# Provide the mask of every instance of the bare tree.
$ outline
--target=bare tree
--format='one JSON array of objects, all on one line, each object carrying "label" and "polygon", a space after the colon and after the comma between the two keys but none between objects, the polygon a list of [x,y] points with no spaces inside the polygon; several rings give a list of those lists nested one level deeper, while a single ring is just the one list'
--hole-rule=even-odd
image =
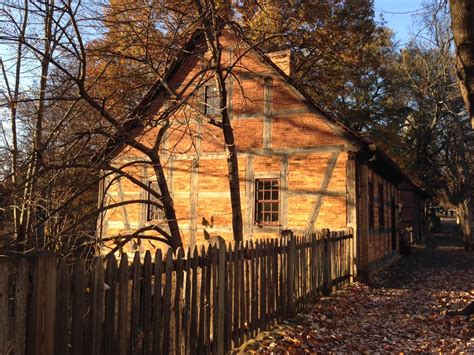
[{"label": "bare tree", "polygon": [[[136,116],[117,115],[106,105],[106,100],[95,95],[94,84],[101,79],[100,73],[93,78],[89,78],[89,54],[84,38],[85,29],[83,23],[87,22],[80,5],[64,1],[51,1],[32,4],[11,2],[2,10],[2,16],[9,19],[12,25],[2,27],[0,34],[0,40],[4,43],[17,45],[16,68],[14,75],[3,65],[3,78],[7,89],[6,102],[11,112],[11,134],[14,138],[10,153],[12,157],[12,172],[7,178],[13,181],[14,243],[23,248],[34,240],[38,248],[38,240],[44,232],[44,225],[59,211],[67,211],[89,190],[94,190],[91,184],[70,193],[70,197],[63,200],[61,205],[46,209],[49,197],[44,196],[43,189],[51,183],[48,179],[74,169],[82,169],[86,171],[95,171],[97,176],[100,169],[110,171],[132,181],[156,197],[159,207],[164,210],[168,226],[168,232],[157,226],[150,228],[162,234],[162,240],[174,249],[182,245],[177,218],[164,174],[159,150],[169,117],[182,103],[171,105],[154,120],[161,125],[160,131],[152,145],[146,145],[140,141],[141,134],[145,132],[149,123]],[[121,169],[109,164],[111,156],[125,147],[139,151],[153,170],[160,189],[159,193]],[[31,136],[23,150],[25,157],[20,165],[19,160],[17,117],[19,105],[28,113],[29,120],[21,130]],[[29,71],[39,73],[40,81],[34,93],[20,100],[20,84],[24,78],[20,76]],[[87,124],[97,121],[91,126],[76,124],[65,141],[59,142],[56,138],[61,129],[73,127],[72,119],[80,119],[80,114],[86,112],[91,116],[91,108],[95,112]],[[90,150],[86,155],[84,149],[90,141],[100,148],[100,142],[107,142],[107,149],[92,163],[86,160],[90,157]],[[63,229],[63,234],[83,222],[88,215],[101,213],[101,208],[69,222]],[[45,134],[46,119],[53,111],[57,114],[58,106],[62,106],[63,117],[49,121],[52,125]],[[26,57],[29,62],[22,72],[20,68]],[[49,243],[42,243],[41,247],[54,247]],[[11,79],[15,84],[13,90],[9,90]],[[63,81],[57,86],[58,77]],[[96,21],[91,17],[90,22]]]}]

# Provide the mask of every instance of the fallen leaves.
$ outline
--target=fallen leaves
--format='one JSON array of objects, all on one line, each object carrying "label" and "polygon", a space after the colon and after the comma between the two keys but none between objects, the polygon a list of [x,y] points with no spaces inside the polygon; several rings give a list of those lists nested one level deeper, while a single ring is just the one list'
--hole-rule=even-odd
[{"label": "fallen leaves", "polygon": [[[245,352],[254,352],[277,353],[348,352],[474,352],[474,318],[460,315],[449,315],[449,312],[461,309],[474,299],[474,267],[461,268],[449,267],[421,267],[404,269],[403,263],[386,272],[378,275],[372,287],[361,283],[355,283],[327,298],[322,298],[307,311],[273,331],[262,333],[258,338],[247,343],[239,350]],[[404,282],[397,286],[389,285],[384,281],[404,271],[405,277]]]}]

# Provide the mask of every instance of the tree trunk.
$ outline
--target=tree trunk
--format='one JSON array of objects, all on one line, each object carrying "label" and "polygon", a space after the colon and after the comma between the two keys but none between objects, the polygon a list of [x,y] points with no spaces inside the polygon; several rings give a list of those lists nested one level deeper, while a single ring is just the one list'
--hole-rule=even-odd
[{"label": "tree trunk", "polygon": [[160,158],[158,154],[149,154],[152,161],[155,174],[160,191],[161,196],[160,200],[163,206],[164,213],[167,220],[168,225],[171,237],[169,244],[173,250],[177,250],[178,248],[183,247],[177,218],[170,192],[167,183],[166,178],[164,174],[163,169]]},{"label": "tree trunk", "polygon": [[243,241],[243,224],[241,204],[240,187],[237,150],[234,137],[233,130],[230,119],[229,108],[227,104],[227,92],[225,84],[225,78],[222,60],[222,47],[219,40],[219,36],[223,26],[220,22],[221,20],[217,15],[217,10],[212,2],[196,0],[196,4],[203,19],[204,30],[208,49],[211,53],[211,62],[214,69],[214,77],[220,100],[220,115],[222,122],[221,128],[223,132],[225,144],[228,151],[227,161],[229,186],[231,202],[232,216],[232,224],[234,239],[237,243]]},{"label": "tree trunk", "polygon": [[459,217],[460,227],[461,236],[463,241],[464,246],[467,250],[472,248],[472,233],[471,212],[470,203],[469,199],[465,199],[458,207],[457,212]]},{"label": "tree trunk", "polygon": [[218,73],[216,73],[219,92],[221,93],[220,98],[221,102],[220,105],[222,112],[222,127],[225,143],[228,150],[227,164],[232,213],[232,224],[234,239],[237,243],[243,241],[243,225],[241,205],[240,190],[237,149],[235,143],[232,125],[231,126],[229,111],[227,105],[227,93],[222,73]]},{"label": "tree trunk", "polygon": [[474,127],[474,39],[474,2],[471,0],[450,0],[451,22],[453,35],[457,50],[457,71],[460,83],[461,92],[469,113],[471,120],[471,126]]}]

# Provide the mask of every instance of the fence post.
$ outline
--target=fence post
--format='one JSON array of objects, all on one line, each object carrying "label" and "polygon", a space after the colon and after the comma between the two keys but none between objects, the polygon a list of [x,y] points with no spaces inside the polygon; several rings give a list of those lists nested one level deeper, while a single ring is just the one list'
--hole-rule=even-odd
[{"label": "fence post", "polygon": [[225,311],[226,277],[226,246],[224,240],[219,240],[218,251],[218,268],[217,293],[218,297],[217,302],[217,311],[218,309],[217,318],[217,353],[220,355],[225,355]]},{"label": "fence post", "polygon": [[324,283],[323,296],[329,296],[332,291],[332,267],[331,262],[332,264],[331,251],[331,246],[330,229],[323,229],[324,247],[324,276],[323,274],[324,279]]},{"label": "fence post", "polygon": [[295,272],[295,255],[296,245],[294,236],[290,236],[288,243],[287,267],[287,302],[288,314],[290,317],[294,315],[295,311],[294,288]]},{"label": "fence post", "polygon": [[7,329],[7,319],[8,311],[7,313],[8,299],[8,287],[9,269],[9,265],[7,257],[0,257],[0,355],[6,355],[8,350]]},{"label": "fence post", "polygon": [[55,254],[47,252],[38,252],[30,258],[32,285],[32,291],[28,306],[27,335],[27,339],[26,343],[27,347],[26,353],[34,355],[39,354],[54,354],[54,348],[55,312],[56,288],[56,265],[57,259]]},{"label": "fence post", "polygon": [[354,245],[353,243],[355,239],[354,230],[351,226],[349,229],[349,234],[351,237],[348,242],[349,248],[349,263],[350,261],[349,268],[350,277],[349,282],[353,284],[354,279],[355,269],[355,258]]}]

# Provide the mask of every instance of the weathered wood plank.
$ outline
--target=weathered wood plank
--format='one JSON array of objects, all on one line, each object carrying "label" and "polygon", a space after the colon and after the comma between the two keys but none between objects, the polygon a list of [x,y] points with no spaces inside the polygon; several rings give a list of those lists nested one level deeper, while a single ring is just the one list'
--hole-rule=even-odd
[{"label": "weathered wood plank", "polygon": [[287,297],[288,311],[287,316],[292,317],[295,311],[294,307],[295,299],[294,291],[295,279],[295,256],[296,252],[295,241],[295,237],[291,237],[288,242],[288,246],[287,269],[287,291],[288,289]]},{"label": "weathered wood plank", "polygon": [[258,266],[257,266],[258,254],[257,252],[258,240],[254,248],[254,242],[250,240],[250,254],[249,252],[250,260],[250,271],[251,283],[250,281],[251,287],[251,313],[250,328],[249,332],[251,337],[255,337],[256,333],[258,319],[257,296],[258,298],[257,289],[257,272]]},{"label": "weathered wood plank", "polygon": [[7,327],[8,304],[8,285],[9,273],[10,265],[7,259],[0,257],[0,354],[5,355],[8,353],[8,345],[7,332],[8,326]]},{"label": "weathered wood plank", "polygon": [[206,319],[205,312],[206,286],[206,279],[207,267],[206,263],[207,257],[206,252],[204,246],[201,247],[200,258],[201,262],[200,269],[201,273],[198,285],[199,289],[199,311],[198,320],[199,318],[198,328],[197,353],[202,354],[205,352],[205,317]]},{"label": "weathered wood plank", "polygon": [[124,355],[128,354],[128,346],[127,348],[129,334],[128,336],[128,280],[129,280],[128,276],[129,272],[128,265],[128,260],[127,255],[123,253],[120,261],[119,272],[119,289],[118,312],[118,352],[120,355]]},{"label": "weathered wood plank", "polygon": [[233,289],[232,287],[234,279],[234,265],[233,258],[234,256],[232,248],[232,244],[230,244],[228,250],[227,257],[228,261],[226,266],[227,270],[225,285],[225,309],[224,307],[225,315],[224,319],[225,325],[225,349],[226,353],[231,347],[232,341],[232,315]]},{"label": "weathered wood plank", "polygon": [[73,299],[72,322],[72,354],[77,355],[83,355],[83,319],[85,312],[85,270],[84,261],[80,258],[75,263],[73,277]]},{"label": "weathered wood plank", "polygon": [[142,348],[140,332],[140,321],[141,281],[141,264],[140,255],[137,251],[135,253],[132,265],[132,287],[130,331],[130,354],[138,354]]},{"label": "weathered wood plank", "polygon": [[260,250],[260,291],[260,330],[266,330],[267,328],[266,300],[267,291],[266,284],[266,253],[267,249],[266,241],[263,241],[260,245],[261,249]]},{"label": "weathered wood plank", "polygon": [[155,254],[154,283],[153,308],[153,355],[160,355],[162,350],[161,336],[162,330],[162,276],[163,270],[162,253],[161,249],[158,249]]},{"label": "weathered wood plank", "polygon": [[191,353],[196,353],[198,318],[197,320],[198,312],[198,266],[198,256],[199,258],[197,247],[194,247],[191,264],[192,273],[191,296],[190,322],[190,346],[189,348]]},{"label": "weathered wood plank", "polygon": [[29,299],[29,310],[31,310],[28,315],[27,352],[28,354],[40,352],[47,354],[54,354],[54,344],[56,288],[56,263],[57,259],[54,254],[46,253],[39,253],[31,258],[32,272],[32,292]]},{"label": "weathered wood plank", "polygon": [[104,272],[103,261],[101,257],[95,257],[93,266],[91,292],[92,292],[91,319],[91,330],[92,334],[91,341],[92,354],[101,354],[102,330],[102,326],[104,315]]},{"label": "weathered wood plank", "polygon": [[245,271],[245,277],[244,275],[245,281],[245,304],[244,309],[245,307],[245,313],[243,321],[242,328],[244,332],[244,336],[242,339],[243,342],[250,338],[250,331],[251,315],[250,311],[251,311],[250,307],[251,299],[251,292],[250,267],[250,260],[246,259],[246,257],[250,258],[249,242],[247,239],[243,253],[243,259]]},{"label": "weathered wood plank", "polygon": [[213,336],[212,345],[212,353],[217,355],[218,351],[218,323],[219,313],[218,311],[219,307],[219,297],[218,293],[219,293],[218,287],[219,283],[218,281],[219,275],[218,276],[219,270],[218,262],[219,254],[217,247],[212,247],[212,271],[213,275],[212,278],[212,296],[213,300],[212,317],[212,338]]},{"label": "weathered wood plank", "polygon": [[239,330],[239,338],[238,345],[240,346],[244,341],[245,316],[245,272],[244,263],[245,265],[244,256],[244,252],[245,250],[242,242],[239,254],[239,269],[240,279],[239,290],[240,294],[239,298],[240,302],[240,313],[238,326]]},{"label": "weathered wood plank", "polygon": [[55,342],[54,349],[56,354],[67,355],[69,350],[68,345],[68,337],[69,309],[68,305],[69,299],[69,275],[65,259],[62,258],[59,263],[57,268],[56,303],[55,337]]},{"label": "weathered wood plank", "polygon": [[[14,348],[15,354],[24,354],[26,346],[26,339],[27,305],[29,286],[28,276],[29,270],[28,262],[22,257],[17,267],[17,271],[15,287],[15,323]],[[2,274],[1,270],[0,274]]]},{"label": "weathered wood plank", "polygon": [[212,250],[213,250],[210,246],[207,250],[207,257],[205,262],[206,264],[206,271],[205,302],[205,351],[206,355],[210,354],[211,348],[211,335],[212,331],[211,314],[212,307],[211,304],[214,306],[217,305],[214,303],[210,303],[214,300],[211,297],[211,284],[213,275],[212,274]]},{"label": "weathered wood plank", "polygon": [[117,341],[115,334],[116,308],[117,278],[118,273],[117,262],[114,255],[108,258],[105,277],[105,282],[107,286],[105,293],[105,309],[104,332],[104,351],[105,355],[117,354],[117,349],[116,345]]},{"label": "weathered wood plank", "polygon": [[326,296],[330,296],[332,289],[332,261],[333,257],[332,252],[332,245],[330,232],[327,228],[324,232],[324,275],[323,274],[324,280],[324,287],[323,294]]},{"label": "weathered wood plank", "polygon": [[181,333],[180,318],[181,299],[181,295],[183,283],[184,273],[184,252],[182,248],[180,248],[177,253],[176,266],[176,285],[174,297],[174,310],[173,310],[175,317],[174,316],[175,336],[175,348],[174,350],[176,354],[181,354],[181,340],[182,342]]},{"label": "weathered wood plank", "polygon": [[231,292],[233,292],[233,310],[231,316],[233,315],[232,328],[232,332],[231,334],[233,342],[233,346],[237,347],[239,343],[239,317],[240,313],[239,309],[240,303],[240,295],[239,288],[240,282],[239,257],[240,243],[236,243],[232,255],[233,259],[234,271],[233,283],[231,287]]},{"label": "weathered wood plank", "polygon": [[184,350],[186,354],[190,352],[189,344],[190,330],[189,319],[190,321],[190,313],[191,291],[191,273],[190,275],[191,266],[192,252],[190,248],[188,247],[186,255],[185,272],[185,301],[182,319],[183,336],[184,346]]},{"label": "weathered wood plank", "polygon": [[143,353],[146,355],[151,354],[152,344],[152,277],[152,269],[151,254],[149,250],[145,254],[143,266],[143,285],[141,315],[143,326]]},{"label": "weathered wood plank", "polygon": [[171,309],[171,296],[172,278],[173,260],[173,256],[171,248],[169,248],[166,256],[165,277],[165,283],[163,295],[163,302],[162,306],[163,312],[163,335],[162,354],[166,355],[170,353],[170,331]]},{"label": "weathered wood plank", "polygon": [[226,247],[224,241],[219,241],[218,268],[217,293],[217,332],[216,336],[217,342],[217,354],[221,355],[225,355],[225,323],[224,325],[225,317],[225,305],[226,283]]}]

